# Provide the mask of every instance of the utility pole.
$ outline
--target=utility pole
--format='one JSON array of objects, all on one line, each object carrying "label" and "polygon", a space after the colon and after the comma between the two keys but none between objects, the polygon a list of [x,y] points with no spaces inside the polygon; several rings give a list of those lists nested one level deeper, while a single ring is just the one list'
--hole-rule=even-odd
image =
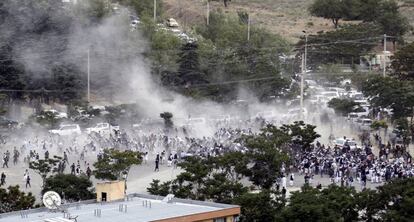
[{"label": "utility pole", "polygon": [[300,87],[300,120],[303,120],[304,101],[304,81],[305,67],[305,56],[306,55],[302,54],[302,61],[301,65],[302,71],[300,75],[301,75],[300,82],[301,80]]},{"label": "utility pole", "polygon": [[87,100],[89,104],[90,102],[90,49],[88,49],[87,54]]},{"label": "utility pole", "polygon": [[209,1],[211,0],[207,0],[207,13],[206,17],[207,25],[209,25],[209,21],[210,11],[210,6]]},{"label": "utility pole", "polygon": [[387,76],[386,75],[386,59],[387,43],[387,36],[388,35],[384,34],[384,50],[383,54],[384,52],[383,65],[383,77]]},{"label": "utility pole", "polygon": [[301,31],[305,34],[305,46],[304,59],[305,57],[304,62],[304,64],[305,74],[307,70],[307,53],[308,39],[308,35],[306,31],[305,30]]},{"label": "utility pole", "polygon": [[247,38],[248,43],[250,40],[250,28],[251,22],[250,17],[250,13],[248,13],[248,23]]},{"label": "utility pole", "polygon": [[304,63],[304,68],[306,74],[307,68],[307,50],[308,40],[308,36],[309,35],[305,34],[305,48]]},{"label": "utility pole", "polygon": [[154,9],[153,16],[154,18],[153,19],[155,23],[156,21],[157,12],[156,14],[157,7],[156,4],[157,6],[157,2],[158,1],[154,0]]}]

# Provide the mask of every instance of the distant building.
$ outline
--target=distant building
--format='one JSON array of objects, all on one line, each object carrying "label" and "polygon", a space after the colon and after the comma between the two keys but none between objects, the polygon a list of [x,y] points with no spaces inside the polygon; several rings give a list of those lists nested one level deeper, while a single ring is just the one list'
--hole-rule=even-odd
[{"label": "distant building", "polygon": [[[164,197],[140,194],[131,194],[121,200],[109,202],[98,202],[94,200],[68,204],[60,206],[58,211],[50,210],[43,208],[0,214],[0,222],[74,222],[76,217],[76,222],[145,222],[149,221],[158,222],[190,222],[194,221],[201,222],[233,222],[237,221],[240,213],[240,206],[215,203],[211,202],[190,200],[175,198],[171,196]],[[118,185],[106,183],[101,191],[105,191],[106,188]],[[121,185],[116,192],[116,194],[122,193]],[[113,194],[107,194],[109,198]]]},{"label": "distant building", "polygon": [[383,43],[378,44],[370,53],[366,55],[361,57],[361,61],[360,63],[362,68],[369,70],[379,71],[383,69],[385,63],[385,67],[389,67],[391,63],[391,58],[393,57],[396,50],[396,45],[391,41],[387,41],[386,47],[386,51],[384,51],[384,48]]},{"label": "distant building", "polygon": [[70,3],[77,4],[77,1],[79,0],[62,0],[63,3]]}]

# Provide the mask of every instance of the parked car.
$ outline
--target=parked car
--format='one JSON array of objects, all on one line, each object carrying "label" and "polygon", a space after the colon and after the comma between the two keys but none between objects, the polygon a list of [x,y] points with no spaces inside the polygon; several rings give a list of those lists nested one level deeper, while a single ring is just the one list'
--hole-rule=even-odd
[{"label": "parked car", "polygon": [[86,128],[86,132],[89,134],[93,132],[101,134],[110,134],[112,132],[119,130],[119,126],[112,126],[111,124],[107,123],[99,123],[94,127]]},{"label": "parked car", "polygon": [[332,143],[336,146],[337,146],[341,148],[346,145],[348,145],[349,146],[351,150],[358,148],[360,148],[357,144],[355,140],[351,138],[339,138],[335,139]]},{"label": "parked car", "polygon": [[45,110],[45,112],[50,112],[54,114],[57,118],[68,118],[68,114],[64,112],[60,112],[56,110],[52,109],[50,110]]},{"label": "parked car", "polygon": [[79,125],[77,124],[72,124],[68,125],[60,125],[62,126],[58,129],[53,130],[49,130],[49,133],[54,134],[56,134],[62,136],[75,135],[79,135],[81,134],[81,130]]},{"label": "parked car", "polygon": [[324,96],[326,99],[326,101],[329,101],[335,98],[339,98],[340,96],[338,92],[336,91],[323,91],[325,92],[320,92],[320,95]]},{"label": "parked car", "polygon": [[273,111],[264,111],[262,112],[258,112],[253,118],[253,119],[256,118],[262,118],[267,120],[271,120],[277,118],[276,112],[275,114]]},{"label": "parked car", "polygon": [[353,112],[351,112],[350,114],[349,112],[347,119],[351,121],[356,121],[358,118],[359,117],[358,114],[357,114]]},{"label": "parked car", "polygon": [[179,25],[175,19],[171,18],[167,19],[167,26],[170,27],[179,27]]},{"label": "parked car", "polygon": [[0,127],[3,128],[8,128],[8,129],[17,127],[20,124],[16,121],[12,120],[6,118],[2,116],[0,116]]}]

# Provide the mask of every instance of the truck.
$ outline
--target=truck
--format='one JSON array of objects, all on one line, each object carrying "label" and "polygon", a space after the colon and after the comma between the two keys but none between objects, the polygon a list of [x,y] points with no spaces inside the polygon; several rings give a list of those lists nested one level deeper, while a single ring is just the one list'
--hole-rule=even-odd
[{"label": "truck", "polygon": [[81,130],[79,125],[77,124],[71,124],[69,125],[61,125],[59,129],[51,130],[49,130],[49,133],[54,134],[56,134],[62,136],[76,135],[80,135],[81,134]]},{"label": "truck", "polygon": [[109,134],[119,130],[119,126],[114,126],[108,123],[97,123],[96,126],[88,128],[86,128],[86,132],[89,134],[93,132],[100,134]]}]

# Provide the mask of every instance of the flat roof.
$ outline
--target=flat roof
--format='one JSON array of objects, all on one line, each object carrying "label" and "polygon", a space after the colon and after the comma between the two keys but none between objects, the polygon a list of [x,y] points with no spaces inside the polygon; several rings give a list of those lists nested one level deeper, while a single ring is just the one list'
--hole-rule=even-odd
[{"label": "flat roof", "polygon": [[[70,215],[70,217],[77,217],[77,222],[126,222],[131,221],[135,222],[154,221],[200,214],[231,209],[241,209],[236,205],[231,205],[202,201],[198,201],[175,198],[172,199],[171,203],[166,203],[161,200],[165,197],[141,194],[129,194],[127,200],[110,202],[98,203],[94,200],[68,204],[62,206]],[[37,209],[27,210],[0,214],[0,222],[65,222],[64,216],[64,212],[54,212],[45,208],[39,208]],[[97,210],[100,210],[100,217],[95,215]],[[120,210],[122,205],[124,210]]]}]

